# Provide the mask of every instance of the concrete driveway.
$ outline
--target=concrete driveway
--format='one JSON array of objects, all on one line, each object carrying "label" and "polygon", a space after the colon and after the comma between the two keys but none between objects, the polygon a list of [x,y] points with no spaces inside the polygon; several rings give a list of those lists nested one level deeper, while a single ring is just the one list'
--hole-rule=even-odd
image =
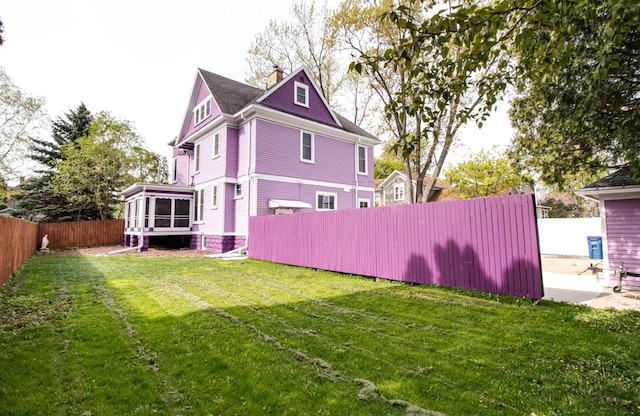
[{"label": "concrete driveway", "polygon": [[602,260],[591,260],[587,258],[565,257],[542,255],[542,261],[543,279],[545,295],[542,299],[569,303],[582,304],[597,308],[631,309],[640,311],[640,287],[623,286],[623,290],[619,293],[613,292],[612,288],[617,284],[617,280],[611,283],[602,273],[599,279],[587,269],[591,264],[598,267],[602,267]]}]

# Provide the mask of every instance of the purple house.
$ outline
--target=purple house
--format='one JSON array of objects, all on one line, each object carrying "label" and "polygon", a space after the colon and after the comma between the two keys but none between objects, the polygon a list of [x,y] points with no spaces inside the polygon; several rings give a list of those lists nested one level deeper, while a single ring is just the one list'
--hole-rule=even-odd
[{"label": "purple house", "polygon": [[243,247],[247,242],[249,216],[288,214],[300,212],[373,207],[374,191],[373,166],[373,148],[379,140],[332,110],[317,88],[306,69],[301,68],[286,76],[278,68],[269,77],[266,91],[199,69],[180,131],[177,137],[169,143],[173,148],[170,185],[136,183],[122,192],[125,198],[125,244],[147,250],[150,239],[171,237],[190,241],[190,247],[215,252],[223,252]]},{"label": "purple house", "polygon": [[[625,167],[580,190],[577,194],[599,202],[602,227],[603,245],[602,249],[605,269],[619,269],[622,263],[628,273],[640,274],[640,184],[632,180],[628,168]],[[629,276],[623,281],[623,285],[640,286],[640,278],[635,276]],[[611,279],[615,281],[616,277],[612,275]]]}]

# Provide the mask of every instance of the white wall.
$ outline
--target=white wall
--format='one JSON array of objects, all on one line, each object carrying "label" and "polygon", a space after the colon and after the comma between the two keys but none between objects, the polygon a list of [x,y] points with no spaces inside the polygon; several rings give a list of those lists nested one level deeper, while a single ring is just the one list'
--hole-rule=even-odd
[{"label": "white wall", "polygon": [[601,220],[598,216],[594,218],[565,218],[537,219],[539,234],[540,246],[541,254],[548,254],[578,256],[589,256],[589,246],[587,240],[587,236],[602,236]]}]

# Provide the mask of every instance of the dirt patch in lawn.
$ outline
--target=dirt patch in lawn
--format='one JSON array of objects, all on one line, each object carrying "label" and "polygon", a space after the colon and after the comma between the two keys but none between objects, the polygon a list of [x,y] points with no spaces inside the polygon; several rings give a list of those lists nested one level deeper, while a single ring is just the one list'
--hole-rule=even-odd
[{"label": "dirt patch in lawn", "polygon": [[[114,254],[115,256],[138,255],[149,257],[202,257],[207,254],[212,254],[202,250],[182,249],[168,249],[151,247],[147,252],[139,252],[135,250]],[[128,248],[122,245],[115,245],[113,246],[108,246],[81,248],[77,248],[61,250],[55,250],[44,252],[38,250],[37,255],[54,256],[66,256],[89,255],[108,255],[109,253]]]}]

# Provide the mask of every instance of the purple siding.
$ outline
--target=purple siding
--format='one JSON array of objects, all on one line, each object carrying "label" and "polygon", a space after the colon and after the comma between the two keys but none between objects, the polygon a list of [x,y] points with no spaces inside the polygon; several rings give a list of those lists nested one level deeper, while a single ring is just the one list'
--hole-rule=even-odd
[{"label": "purple siding", "polygon": [[239,129],[230,127],[226,128],[226,137],[224,141],[225,150],[223,154],[221,149],[221,157],[225,157],[225,163],[226,167],[225,172],[225,176],[232,177],[236,176],[238,171],[238,164],[239,158],[243,156],[239,154],[238,143],[238,135]]},{"label": "purple siding", "polygon": [[[200,145],[200,168],[199,173],[194,174],[194,182],[196,185],[201,183],[222,177],[225,175],[225,167],[226,159],[224,152],[226,149],[226,128],[222,128],[208,134],[203,138],[194,143]],[[213,158],[213,142],[216,134],[219,134],[219,156]],[[191,169],[195,169],[193,163]]]},{"label": "purple siding", "polygon": [[[622,261],[628,272],[640,273],[640,199],[627,199],[625,200],[605,200],[605,211],[609,267],[617,270]],[[629,277],[622,283],[635,286],[640,286],[640,278],[636,277]]]},{"label": "purple siding", "polygon": [[533,195],[519,195],[515,196],[387,207],[279,216],[250,217],[249,254],[254,258],[295,265],[416,283],[442,285],[538,299],[543,296],[542,280]]},{"label": "purple siding", "polygon": [[236,202],[234,198],[235,188],[235,184],[225,184],[224,187],[225,191],[224,192],[224,233],[231,233],[236,232],[235,226],[236,208]]},{"label": "purple siding", "polygon": [[[224,183],[213,183],[204,187],[204,201],[203,224],[194,224],[193,230],[199,232],[203,232],[207,234],[222,234],[223,232],[224,217],[223,204],[224,202],[223,197],[224,187],[225,187]],[[218,199],[217,204],[217,208],[213,208],[212,203],[213,186],[217,186],[217,195]]]},{"label": "purple siding", "polygon": [[210,95],[210,91],[199,76],[194,87],[197,92],[195,103],[188,109],[184,125],[179,138],[178,142],[182,142],[184,138],[188,137],[195,132],[200,130],[212,121],[218,117],[221,113],[219,108],[213,99],[211,101],[211,115],[205,120],[200,123],[196,126],[194,126],[194,116],[193,109],[201,103],[206,98]]},{"label": "purple siding", "polygon": [[[238,158],[237,165],[237,171],[231,176],[240,176],[248,174],[250,166],[254,164],[249,156],[249,152],[250,140],[255,141],[255,122],[243,124],[238,130],[237,151]],[[252,171],[256,171],[253,168]]]},{"label": "purple siding", "polygon": [[233,232],[240,234],[247,234],[248,230],[248,219],[249,215],[248,206],[250,198],[250,181],[244,180],[246,181],[238,181],[242,186],[242,197],[236,199],[234,194],[235,211],[234,226]]},{"label": "purple siding", "polygon": [[[175,185],[180,186],[188,186],[190,183],[190,179],[189,177],[192,172],[189,172],[189,167],[191,162],[189,155],[179,154],[176,147],[174,150],[174,155],[177,159],[177,175]],[[170,163],[170,169],[172,166]]]},{"label": "purple siding", "polygon": [[[291,114],[297,115],[304,118],[318,121],[322,123],[337,126],[328,109],[318,93],[313,87],[306,74],[303,71],[288,79],[284,84],[275,86],[276,89],[261,103],[267,106],[278,109]],[[294,89],[295,81],[308,86],[309,100],[309,108],[294,103]]]},{"label": "purple siding", "polygon": [[[256,120],[257,139],[255,139],[255,172],[259,173],[331,182],[351,185],[355,183],[355,144],[331,138],[318,133],[314,134],[314,163],[308,163],[300,161],[300,129],[263,120]],[[373,158],[371,157],[369,175],[358,175],[358,181],[361,186],[373,186]]]},{"label": "purple siding", "polygon": [[[258,181],[257,191],[258,193],[256,215],[269,215],[275,212],[268,207],[269,199],[275,199],[299,201],[310,204],[312,208],[308,209],[301,209],[300,212],[316,211],[316,192],[322,192],[335,194],[337,199],[337,209],[348,209],[358,207],[354,191],[350,189],[346,191],[342,188],[329,187],[297,183],[285,182],[262,179]],[[358,190],[358,198],[369,199],[371,204],[373,204],[373,192]]]}]

